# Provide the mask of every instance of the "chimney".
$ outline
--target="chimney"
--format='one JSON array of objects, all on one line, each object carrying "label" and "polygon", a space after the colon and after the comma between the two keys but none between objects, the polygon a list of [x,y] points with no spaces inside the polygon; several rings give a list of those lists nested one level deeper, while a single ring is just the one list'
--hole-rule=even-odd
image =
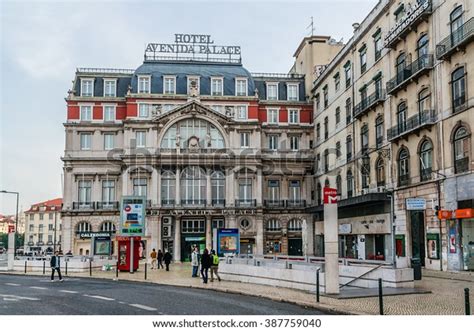
[{"label": "chimney", "polygon": [[354,30],[354,33],[360,26],[360,24],[358,23],[353,23],[352,26]]}]

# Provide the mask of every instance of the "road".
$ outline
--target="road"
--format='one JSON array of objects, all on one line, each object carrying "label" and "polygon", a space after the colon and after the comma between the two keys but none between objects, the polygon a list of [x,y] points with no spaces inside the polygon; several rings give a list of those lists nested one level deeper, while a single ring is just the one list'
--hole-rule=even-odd
[{"label": "road", "polygon": [[210,290],[196,289],[146,283],[79,278],[66,278],[64,282],[52,282],[46,277],[0,274],[0,315],[58,315],[62,314],[71,315],[143,315],[148,314],[155,315],[159,314],[170,315],[295,315],[310,315],[325,314],[320,311],[287,303],[283,303],[256,297],[225,293]]}]

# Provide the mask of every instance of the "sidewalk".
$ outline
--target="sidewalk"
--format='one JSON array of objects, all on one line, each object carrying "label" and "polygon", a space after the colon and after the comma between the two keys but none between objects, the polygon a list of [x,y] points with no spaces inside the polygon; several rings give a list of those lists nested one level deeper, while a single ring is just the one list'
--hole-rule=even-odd
[{"label": "sidewalk", "polygon": [[[151,270],[148,264],[147,281],[144,280],[144,265],[140,265],[140,270],[132,274],[119,271],[118,281],[122,280],[139,281],[187,287],[210,289],[219,291],[256,296],[318,308],[329,312],[351,314],[378,314],[379,310],[378,303],[378,297],[351,299],[337,299],[321,296],[320,303],[316,303],[316,299],[314,294],[296,290],[253,284],[225,281],[220,282],[216,281],[205,284],[198,278],[191,278],[191,266],[187,264],[171,264],[170,273],[163,270]],[[464,288],[470,288],[471,298],[471,306],[473,306],[474,278],[472,274],[454,274],[436,271],[424,271],[423,280],[415,282],[415,287],[432,292],[427,294],[415,294],[384,297],[384,312],[388,315],[464,315]],[[115,279],[115,270],[106,272],[93,269],[92,278]],[[70,273],[68,277],[89,277],[89,271],[85,273]],[[28,275],[41,275],[41,272],[32,272]]]}]

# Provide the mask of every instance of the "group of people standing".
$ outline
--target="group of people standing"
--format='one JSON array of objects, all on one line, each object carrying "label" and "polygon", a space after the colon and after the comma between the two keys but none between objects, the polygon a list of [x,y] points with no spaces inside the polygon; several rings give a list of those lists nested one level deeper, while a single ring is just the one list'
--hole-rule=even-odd
[{"label": "group of people standing", "polygon": [[197,246],[195,246],[191,255],[191,264],[193,268],[192,277],[198,277],[199,266],[201,266],[201,270],[200,270],[203,281],[203,283],[208,283],[208,274],[209,268],[211,271],[211,277],[210,281],[213,282],[214,280],[214,273],[218,280],[218,281],[222,281],[218,273],[219,259],[218,255],[216,254],[215,250],[211,250],[211,254],[210,255],[208,249],[204,249],[203,254],[201,255]]},{"label": "group of people standing", "polygon": [[160,265],[162,269],[164,269],[163,262],[165,263],[166,267],[166,271],[169,271],[169,266],[171,262],[172,258],[172,255],[166,250],[164,254],[163,253],[160,248],[157,253],[156,251],[153,247],[151,254],[150,252],[151,261],[152,259],[151,265],[151,269],[160,269]]}]

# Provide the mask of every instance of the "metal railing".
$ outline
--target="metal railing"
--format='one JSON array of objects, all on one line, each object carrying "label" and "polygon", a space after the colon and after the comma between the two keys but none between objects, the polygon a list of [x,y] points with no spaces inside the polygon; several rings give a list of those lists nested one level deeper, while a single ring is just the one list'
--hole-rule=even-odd
[{"label": "metal railing", "polygon": [[90,210],[95,208],[95,206],[94,202],[88,201],[86,202],[73,202],[72,210]]},{"label": "metal railing", "polygon": [[387,140],[392,141],[405,135],[424,126],[431,125],[435,123],[437,118],[435,110],[427,110],[410,117],[406,121],[395,126],[387,130]]},{"label": "metal railing", "polygon": [[186,200],[181,200],[181,204],[187,206],[202,206],[206,205],[206,200],[204,199],[184,199]]},{"label": "metal railing", "polygon": [[304,75],[302,74],[290,73],[286,74],[282,73],[251,73],[251,76],[254,77],[262,77],[281,78],[294,78],[299,79],[304,78]]},{"label": "metal railing", "polygon": [[104,202],[100,201],[102,202],[96,202],[96,209],[113,210],[119,209],[119,202],[117,201],[109,201]]},{"label": "metal railing", "polygon": [[266,207],[281,208],[285,207],[285,200],[264,200],[264,206]]},{"label": "metal railing", "polygon": [[175,200],[173,199],[162,199],[161,201],[161,205],[164,206],[174,206],[175,204]]},{"label": "metal railing", "polygon": [[465,157],[460,159],[455,160],[455,173],[459,173],[466,172],[469,170],[469,157]]},{"label": "metal railing", "polygon": [[125,69],[105,68],[77,68],[76,71],[78,73],[99,73],[110,74],[108,73],[117,74],[133,74],[135,71],[135,69]]},{"label": "metal railing", "polygon": [[457,47],[461,46],[469,41],[474,35],[474,17],[472,17],[457,29],[451,33],[439,43],[436,46],[436,56],[439,60],[448,58],[454,51],[456,51]]},{"label": "metal railing", "polygon": [[299,208],[306,207],[306,200],[287,200],[286,204],[288,208]]},{"label": "metal railing", "polygon": [[408,64],[393,78],[388,81],[386,85],[387,87],[387,93],[390,94],[394,93],[400,89],[412,79],[417,77],[426,70],[433,68],[434,63],[434,59],[433,54],[426,54],[419,57],[419,58]]},{"label": "metal railing", "polygon": [[235,206],[238,207],[255,207],[256,205],[256,199],[236,199],[235,202]]},{"label": "metal railing", "polygon": [[420,175],[420,177],[421,181],[425,181],[433,179],[432,178],[432,168],[430,167],[431,168],[426,168],[421,170]]},{"label": "metal railing", "polygon": [[467,105],[467,99],[465,94],[463,94],[458,97],[454,99],[453,100],[453,112],[457,112],[461,111],[465,109]]},{"label": "metal railing", "polygon": [[385,90],[377,90],[372,94],[364,99],[358,104],[355,106],[354,111],[354,117],[356,118],[363,114],[368,110],[380,103],[384,101],[386,97],[386,93]]},{"label": "metal railing", "polygon": [[401,186],[405,186],[410,184],[410,178],[409,174],[405,174],[403,175],[399,175],[398,180],[398,185]]},{"label": "metal railing", "polygon": [[219,206],[224,207],[226,204],[226,200],[224,199],[212,199],[212,206]]}]

